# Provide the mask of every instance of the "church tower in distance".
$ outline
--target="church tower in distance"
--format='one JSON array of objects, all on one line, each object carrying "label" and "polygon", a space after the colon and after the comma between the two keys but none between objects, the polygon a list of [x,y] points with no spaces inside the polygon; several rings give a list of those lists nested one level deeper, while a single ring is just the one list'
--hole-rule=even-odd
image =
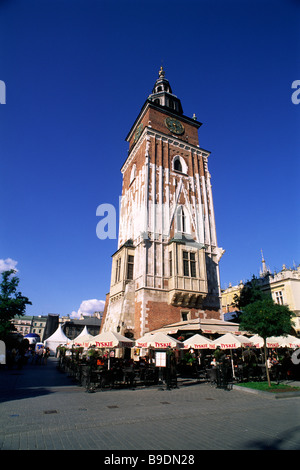
[{"label": "church tower in distance", "polygon": [[191,118],[184,115],[180,100],[173,93],[162,66],[151,95],[147,98],[126,139],[129,143],[128,156],[121,169],[123,180],[119,227],[118,250],[113,254],[110,291],[107,296],[101,331],[116,331],[126,336],[137,338],[147,332],[178,321],[200,318],[222,319],[220,296],[219,261],[224,251],[217,244],[214,210],[208,163],[209,152],[199,147],[198,130],[201,125],[195,115]]}]

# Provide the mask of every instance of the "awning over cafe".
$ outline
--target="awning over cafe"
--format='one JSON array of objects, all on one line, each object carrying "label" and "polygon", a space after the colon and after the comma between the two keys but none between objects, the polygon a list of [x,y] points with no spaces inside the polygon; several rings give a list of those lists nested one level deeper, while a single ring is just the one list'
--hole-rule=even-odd
[{"label": "awning over cafe", "polygon": [[240,334],[243,332],[239,331],[239,324],[216,319],[194,319],[192,320],[182,321],[171,324],[166,325],[156,330],[151,331],[151,333],[162,332],[171,335],[177,334],[190,332],[195,334],[197,333],[202,334],[224,334],[228,332],[235,334]]}]

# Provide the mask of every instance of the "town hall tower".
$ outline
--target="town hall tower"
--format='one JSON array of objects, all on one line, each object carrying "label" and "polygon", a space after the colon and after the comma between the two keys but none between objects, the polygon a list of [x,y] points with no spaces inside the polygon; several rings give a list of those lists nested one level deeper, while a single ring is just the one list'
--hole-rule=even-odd
[{"label": "town hall tower", "polygon": [[209,152],[199,147],[198,130],[201,125],[195,115],[191,118],[184,115],[180,99],[173,93],[162,66],[152,92],[145,102],[126,138],[129,144],[128,156],[121,169],[123,180],[119,227],[118,248],[112,257],[112,266],[110,292],[107,296],[101,331],[118,331],[122,334],[136,339],[146,332],[177,321],[199,318],[223,319],[220,307],[220,296],[219,261],[224,251],[217,245],[214,210],[208,163]]}]

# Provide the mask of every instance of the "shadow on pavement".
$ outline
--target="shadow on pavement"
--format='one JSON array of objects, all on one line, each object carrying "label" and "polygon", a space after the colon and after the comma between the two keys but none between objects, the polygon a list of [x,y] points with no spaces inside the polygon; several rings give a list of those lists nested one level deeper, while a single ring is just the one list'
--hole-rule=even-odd
[{"label": "shadow on pavement", "polygon": [[278,435],[277,439],[254,440],[249,442],[248,446],[245,447],[245,450],[251,449],[260,450],[281,450],[286,448],[284,444],[288,441],[294,441],[295,445],[293,450],[299,450],[300,448],[299,442],[300,432],[300,426],[297,426],[283,433]]},{"label": "shadow on pavement", "polygon": [[7,401],[17,400],[55,393],[59,387],[65,387],[67,388],[74,385],[70,379],[65,374],[61,374],[56,368],[57,362],[56,358],[49,358],[46,365],[38,365],[30,363],[26,364],[20,369],[14,367],[13,369],[3,368],[0,369],[0,403]]},{"label": "shadow on pavement", "polygon": [[51,390],[46,388],[37,388],[33,389],[27,388],[22,389],[21,387],[21,389],[10,391],[12,392],[6,391],[0,391],[0,403],[6,402],[8,401],[19,400],[28,398],[32,398],[44,395],[48,395],[53,393],[55,392]]}]

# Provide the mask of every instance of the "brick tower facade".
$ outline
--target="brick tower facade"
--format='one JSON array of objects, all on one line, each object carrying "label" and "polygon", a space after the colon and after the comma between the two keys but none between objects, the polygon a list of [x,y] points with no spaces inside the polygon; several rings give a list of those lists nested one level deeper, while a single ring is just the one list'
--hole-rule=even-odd
[{"label": "brick tower facade", "polygon": [[224,251],[217,245],[215,221],[210,176],[207,163],[210,152],[199,147],[198,130],[201,124],[196,117],[190,118],[184,115],[180,101],[172,92],[170,84],[161,68],[152,92],[144,104],[126,139],[129,143],[128,156],[121,169],[123,180],[119,228],[118,249],[112,257],[112,267],[110,291],[107,297],[101,331],[117,331],[127,336],[137,338],[146,332],[177,321],[198,318],[210,318],[221,319],[220,298],[219,261]]}]

